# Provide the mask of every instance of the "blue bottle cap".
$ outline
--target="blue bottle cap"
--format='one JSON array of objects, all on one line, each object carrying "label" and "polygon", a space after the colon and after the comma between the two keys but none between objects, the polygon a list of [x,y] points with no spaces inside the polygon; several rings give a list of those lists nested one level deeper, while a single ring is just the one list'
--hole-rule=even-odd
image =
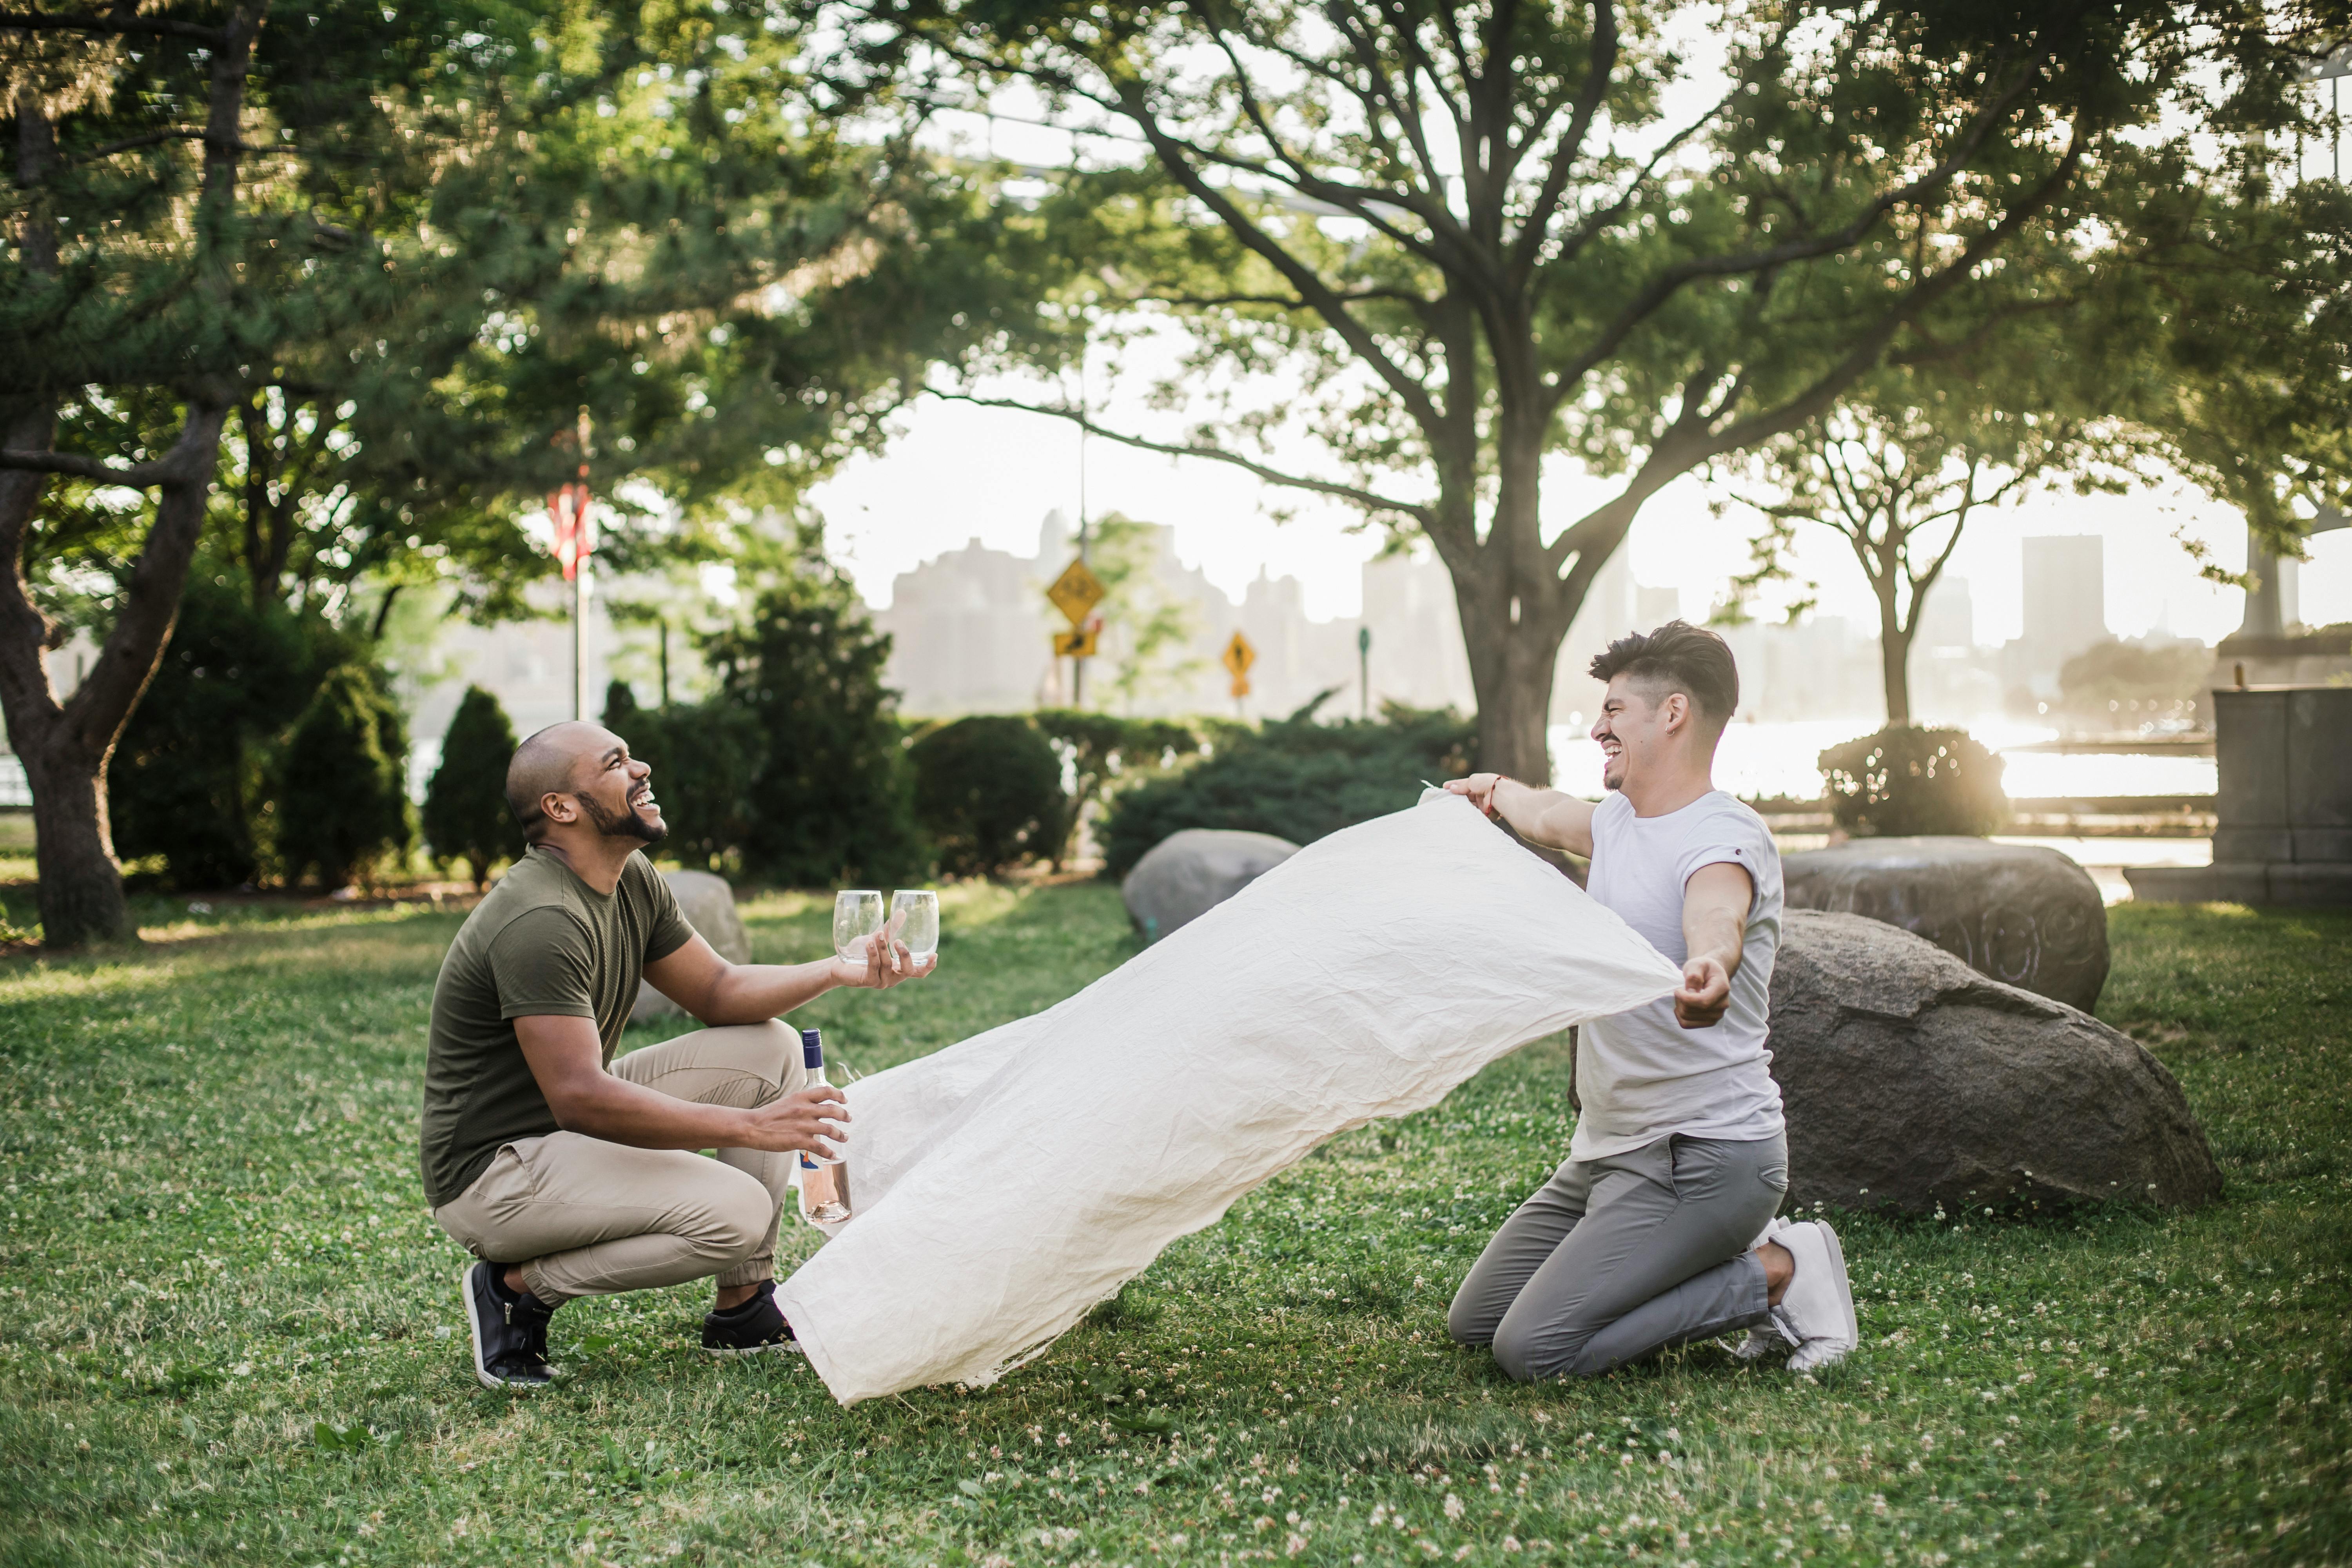
[{"label": "blue bottle cap", "polygon": [[819,1069],[824,1066],[821,1037],[821,1031],[815,1027],[801,1030],[801,1036],[805,1068],[812,1070]]}]

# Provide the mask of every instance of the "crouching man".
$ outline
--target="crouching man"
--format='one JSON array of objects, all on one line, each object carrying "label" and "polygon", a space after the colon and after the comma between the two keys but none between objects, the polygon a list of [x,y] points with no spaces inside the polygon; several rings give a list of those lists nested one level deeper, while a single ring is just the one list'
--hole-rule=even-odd
[{"label": "crouching man", "polygon": [[[862,966],[834,959],[799,966],[730,965],[693,931],[641,851],[667,832],[644,764],[608,730],[576,721],[538,731],[516,751],[506,790],[529,849],[470,914],[445,958],[433,1001],[422,1130],[423,1184],[436,1220],[478,1259],[460,1278],[478,1380],[493,1389],[548,1383],[546,1331],[551,1313],[570,1300],[716,1277],[717,1296],[701,1334],[707,1351],[727,1355],[792,1348],[792,1331],[774,1302],[772,1257],[796,1152],[830,1155],[845,1137],[846,1109],[834,1089],[807,1085],[797,1036],[775,1018],[840,984],[884,988],[929,972],[886,935],[873,938]],[[613,1059],[643,978],[709,1027]]]},{"label": "crouching man", "polygon": [[1713,752],[1738,700],[1735,661],[1720,637],[1678,621],[1613,642],[1591,668],[1608,687],[1592,735],[1603,749],[1606,797],[1597,805],[1486,773],[1448,784],[1530,841],[1591,858],[1590,892],[1685,970],[1682,987],[1669,998],[1586,1024],[1580,1032],[1575,1080],[1581,1106],[1566,1163],[1516,1211],[1485,1249],[1452,1303],[1448,1327],[1458,1342],[1490,1345],[1500,1367],[1517,1380],[1601,1373],[1662,1348],[1748,1329],[1738,1353],[1750,1360],[1785,1341],[1794,1371],[1827,1366],[1854,1347],[1857,1324],[1838,1237],[1825,1221],[1784,1226],[1774,1218],[1787,1189],[1787,1151],[1780,1092],[1769,1071],[1767,1003],[1783,905],[1780,857],[1763,820],[1711,783]]}]

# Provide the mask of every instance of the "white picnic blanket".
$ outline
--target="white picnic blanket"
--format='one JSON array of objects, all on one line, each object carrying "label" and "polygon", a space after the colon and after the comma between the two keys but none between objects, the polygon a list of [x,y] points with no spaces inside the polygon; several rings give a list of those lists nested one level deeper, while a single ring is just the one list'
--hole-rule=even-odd
[{"label": "white picnic blanket", "polygon": [[1182,1236],[1215,1223],[1234,1201],[1341,1131],[1427,1108],[1494,1059],[1533,1039],[1670,993],[1679,969],[1558,871],[1519,847],[1463,799],[1431,791],[1418,805],[1317,841],[1233,898],[1055,1006],[850,1086],[853,1218],[780,1288],[779,1300],[814,1369],[844,1405],[929,1384],[985,1384],[1039,1352]]}]

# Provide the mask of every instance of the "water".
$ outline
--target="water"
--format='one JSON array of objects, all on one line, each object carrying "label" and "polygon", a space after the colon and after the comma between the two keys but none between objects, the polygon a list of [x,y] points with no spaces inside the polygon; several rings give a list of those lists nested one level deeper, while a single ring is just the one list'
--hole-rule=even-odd
[{"label": "water", "polygon": [[[2117,752],[2054,753],[2015,749],[2057,738],[2053,728],[1996,718],[1967,726],[1971,735],[2004,758],[2003,788],[2011,798],[2210,795],[2217,791],[2216,761],[2210,756]],[[1816,761],[1822,751],[1874,730],[1871,721],[1847,719],[1761,723],[1733,722],[1718,746],[1713,776],[1719,787],[1741,798],[1783,797],[1804,800],[1820,798],[1823,784]],[[1559,786],[1575,795],[1598,795],[1601,790],[1602,752],[1583,729],[1559,726],[1549,731]]]}]

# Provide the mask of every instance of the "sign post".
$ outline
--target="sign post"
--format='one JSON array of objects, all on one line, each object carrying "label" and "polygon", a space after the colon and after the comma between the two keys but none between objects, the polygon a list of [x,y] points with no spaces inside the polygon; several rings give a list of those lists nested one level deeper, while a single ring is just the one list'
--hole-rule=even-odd
[{"label": "sign post", "polygon": [[1369,720],[1369,653],[1372,639],[1370,629],[1368,626],[1360,627],[1357,642],[1360,655],[1360,717]]},{"label": "sign post", "polygon": [[1236,629],[1223,653],[1221,661],[1232,677],[1232,694],[1236,700],[1237,718],[1243,716],[1242,700],[1249,695],[1252,687],[1246,676],[1256,658],[1254,647],[1243,634]]},{"label": "sign post", "polygon": [[572,586],[572,702],[574,721],[584,717],[584,597],[592,591],[593,578],[587,565],[595,543],[588,483],[589,420],[583,408],[575,431],[559,433],[554,438],[555,445],[573,447],[579,457],[576,480],[561,485],[548,495],[548,507],[553,528],[553,548],[565,581]]},{"label": "sign post", "polygon": [[1070,622],[1071,631],[1054,634],[1053,646],[1055,656],[1073,659],[1072,706],[1079,706],[1082,701],[1083,661],[1096,654],[1102,620],[1091,614],[1107,592],[1081,556],[1074,560],[1046,590],[1048,599]]}]

